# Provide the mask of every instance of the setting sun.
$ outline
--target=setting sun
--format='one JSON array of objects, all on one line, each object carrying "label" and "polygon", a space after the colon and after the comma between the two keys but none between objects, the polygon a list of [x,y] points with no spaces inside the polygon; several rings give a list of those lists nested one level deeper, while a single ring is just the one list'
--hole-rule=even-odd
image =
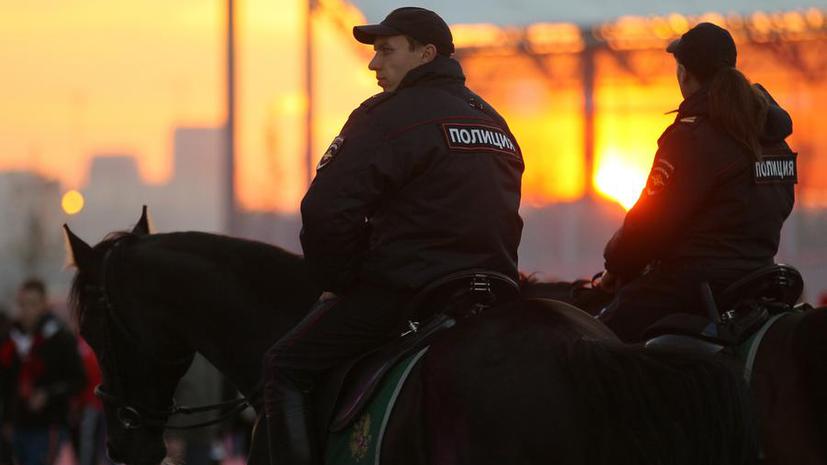
[{"label": "setting sun", "polygon": [[594,184],[597,191],[603,195],[617,202],[627,210],[635,204],[646,182],[646,173],[637,166],[628,162],[629,157],[613,153],[604,154],[603,160],[594,177]]},{"label": "setting sun", "polygon": [[75,190],[70,190],[63,195],[61,203],[63,209],[66,214],[73,215],[79,213],[83,209],[85,201],[83,195],[79,192]]}]

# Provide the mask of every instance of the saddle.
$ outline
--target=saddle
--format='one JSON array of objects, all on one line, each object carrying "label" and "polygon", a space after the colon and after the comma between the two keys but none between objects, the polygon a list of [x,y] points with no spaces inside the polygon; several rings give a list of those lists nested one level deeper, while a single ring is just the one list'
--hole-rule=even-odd
[{"label": "saddle", "polygon": [[458,320],[474,316],[487,308],[519,296],[519,286],[514,280],[500,273],[489,271],[472,270],[455,273],[444,277],[429,285],[416,295],[408,305],[407,310],[418,320],[409,322],[409,329],[393,341],[343,365],[328,375],[318,390],[316,401],[320,431],[341,431],[357,418],[376,390],[385,375],[396,363],[427,346],[435,335],[455,325]]},{"label": "saddle", "polygon": [[803,288],[803,279],[800,273],[793,267],[781,264],[773,264],[756,270],[731,284],[721,292],[717,301],[713,298],[708,283],[703,283],[701,290],[708,318],[693,314],[678,313],[666,316],[648,328],[645,333],[646,347],[669,347],[711,353],[716,353],[727,347],[739,346],[754,334],[773,316],[791,310],[801,295]]}]

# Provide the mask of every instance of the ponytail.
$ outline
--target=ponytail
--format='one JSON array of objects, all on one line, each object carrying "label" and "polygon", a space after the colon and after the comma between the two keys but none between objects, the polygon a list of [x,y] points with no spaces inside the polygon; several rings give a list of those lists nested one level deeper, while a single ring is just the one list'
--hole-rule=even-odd
[{"label": "ponytail", "polygon": [[726,67],[717,71],[710,83],[710,100],[709,113],[712,123],[723,130],[751,153],[757,161],[763,157],[759,137],[763,132],[768,106],[767,99],[758,89],[754,88],[746,77],[739,71],[733,67]]}]

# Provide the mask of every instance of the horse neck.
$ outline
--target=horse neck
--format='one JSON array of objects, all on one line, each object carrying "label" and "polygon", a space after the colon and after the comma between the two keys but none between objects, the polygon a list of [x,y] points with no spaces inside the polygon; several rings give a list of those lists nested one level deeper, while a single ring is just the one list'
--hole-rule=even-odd
[{"label": "horse neck", "polygon": [[201,353],[243,393],[249,395],[259,383],[264,352],[302,318],[319,294],[311,283],[303,259],[269,245],[200,233],[176,233],[152,236],[134,248],[131,258],[157,271],[139,281],[145,292],[137,292],[135,298],[150,296],[155,302],[149,305],[165,312],[166,324],[195,350]]}]

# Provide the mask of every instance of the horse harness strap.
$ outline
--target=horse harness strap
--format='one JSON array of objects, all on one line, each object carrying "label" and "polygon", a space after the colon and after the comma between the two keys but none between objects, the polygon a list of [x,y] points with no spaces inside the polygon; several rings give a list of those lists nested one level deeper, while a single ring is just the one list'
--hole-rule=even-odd
[{"label": "horse harness strap", "polygon": [[746,350],[744,362],[744,369],[743,376],[748,385],[750,385],[753,371],[759,348],[764,337],[772,326],[783,317],[791,315],[793,313],[785,312],[772,316],[768,321],[764,323],[762,327],[742,345],[741,353]]},{"label": "horse harness strap", "polygon": [[[193,407],[174,405],[167,410],[163,411],[131,406],[123,402],[120,398],[105,391],[99,384],[95,387],[94,394],[103,401],[118,408],[116,414],[119,421],[125,429],[133,430],[148,426],[174,430],[186,430],[209,426],[223,422],[253,405],[248,398],[243,397],[212,404]],[[168,417],[178,415],[187,415],[216,410],[225,410],[218,418],[190,425],[167,425]]]}]

